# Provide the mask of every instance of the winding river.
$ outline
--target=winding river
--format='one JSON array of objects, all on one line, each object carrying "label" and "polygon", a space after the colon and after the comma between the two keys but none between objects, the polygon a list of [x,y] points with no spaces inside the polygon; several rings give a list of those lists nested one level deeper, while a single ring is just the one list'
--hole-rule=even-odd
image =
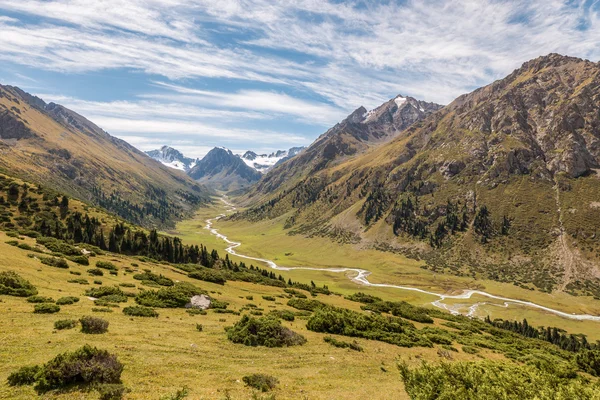
[{"label": "winding river", "polygon": [[[375,287],[390,288],[417,292],[437,297],[431,304],[439,308],[444,309],[454,314],[459,314],[459,312],[443,302],[447,299],[469,299],[474,295],[478,295],[503,302],[503,305],[493,303],[479,302],[475,303],[469,307],[468,311],[465,315],[474,317],[479,306],[487,304],[507,308],[511,304],[534,308],[566,318],[576,320],[581,320],[600,321],[600,316],[585,314],[571,314],[530,302],[521,300],[494,295],[480,290],[466,290],[462,293],[457,295],[449,295],[436,293],[413,287],[381,283],[373,283],[369,282],[368,277],[371,273],[370,271],[356,268],[324,268],[302,267],[288,267],[280,266],[271,260],[248,256],[237,252],[235,249],[239,247],[243,243],[232,241],[226,236],[218,232],[213,226],[214,221],[226,217],[224,213],[206,221],[206,228],[212,234],[226,242],[229,246],[225,249],[228,253],[242,258],[259,262],[266,264],[269,268],[282,271],[301,270],[323,271],[333,273],[351,273],[350,280],[360,285]],[[221,198],[222,202],[229,207],[228,212],[232,212],[236,210],[235,206],[229,202],[226,198]]]}]

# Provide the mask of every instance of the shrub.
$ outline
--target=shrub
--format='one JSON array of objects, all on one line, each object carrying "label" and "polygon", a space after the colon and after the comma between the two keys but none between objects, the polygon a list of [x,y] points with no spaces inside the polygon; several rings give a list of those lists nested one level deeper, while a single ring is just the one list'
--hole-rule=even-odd
[{"label": "shrub", "polygon": [[92,308],[92,312],[98,312],[111,313],[114,311],[110,308],[102,307],[100,308]]},{"label": "shrub", "polygon": [[121,400],[124,394],[127,390],[124,385],[115,383],[108,383],[104,384],[96,385],[95,388],[99,394],[99,400]]},{"label": "shrub", "polygon": [[73,279],[66,281],[69,283],[75,283],[84,285],[88,285],[89,283],[86,279],[82,278],[77,278],[79,279]]},{"label": "shrub", "polygon": [[196,330],[200,332],[204,331],[203,330],[203,325],[201,324],[196,324]]},{"label": "shrub", "polygon": [[475,354],[479,352],[479,351],[477,348],[469,346],[463,346],[462,349],[464,353],[471,354]]},{"label": "shrub", "polygon": [[37,296],[31,296],[27,298],[27,302],[32,303],[54,303],[54,301],[52,298],[48,297],[41,296],[35,295]]},{"label": "shrub", "polygon": [[5,243],[12,246],[18,246],[19,242],[18,240],[8,240],[10,241],[6,241]]},{"label": "shrub", "polygon": [[0,294],[21,297],[27,297],[35,295],[38,293],[37,289],[28,281],[24,279],[15,272],[13,271],[5,271],[0,273]]},{"label": "shrub", "polygon": [[137,280],[146,281],[150,281],[156,283],[157,285],[164,286],[173,286],[174,284],[173,280],[162,275],[157,275],[150,272],[144,272],[146,273],[132,275],[134,276],[132,277]]},{"label": "shrub", "polygon": [[226,279],[222,272],[206,268],[202,268],[188,274],[188,277],[195,279],[223,285],[226,283]]},{"label": "shrub", "polygon": [[207,315],[207,311],[197,308],[190,308],[186,310],[187,313],[191,315]]},{"label": "shrub", "polygon": [[262,296],[263,299],[267,301],[275,301],[276,299],[272,296]]},{"label": "shrub", "polygon": [[34,313],[43,314],[49,314],[56,313],[60,311],[60,307],[58,305],[50,303],[42,303],[40,304],[36,304],[34,307]]},{"label": "shrub", "polygon": [[122,287],[135,288],[136,286],[135,284],[129,283],[120,283],[119,286]]},{"label": "shrub", "polygon": [[253,296],[251,295],[247,296],[246,295],[246,299],[252,301],[253,300]]},{"label": "shrub", "polygon": [[575,358],[577,365],[581,370],[590,374],[594,376],[600,376],[600,350],[585,350],[578,353]]},{"label": "shrub", "polygon": [[81,324],[81,332],[88,334],[102,334],[108,331],[109,322],[101,318],[94,317],[88,316],[83,316],[79,321]]},{"label": "shrub", "polygon": [[178,390],[174,393],[170,395],[164,396],[161,397],[160,400],[182,400],[186,398],[189,394],[189,390],[185,385],[184,387]]},{"label": "shrub", "polygon": [[65,296],[67,297],[62,297],[57,300],[56,303],[56,304],[61,305],[70,305],[75,303],[79,301],[79,299],[78,297],[70,296]]},{"label": "shrub", "polygon": [[100,280],[94,280],[93,283],[98,285],[102,285],[104,283]]},{"label": "shrub", "polygon": [[228,302],[220,301],[215,299],[211,299],[210,308],[213,309],[225,309],[227,308],[229,304]]},{"label": "shrub", "polygon": [[70,256],[66,258],[71,261],[80,265],[88,266],[89,264],[89,259],[88,257],[83,255],[78,255],[80,256]]},{"label": "shrub", "polygon": [[278,318],[288,321],[293,321],[295,320],[295,316],[293,312],[286,310],[275,310],[270,312],[271,315],[273,315]]},{"label": "shrub", "polygon": [[96,267],[98,268],[105,269],[111,271],[118,271],[118,268],[113,263],[104,261],[97,261],[96,263]]},{"label": "shrub", "polygon": [[81,274],[81,272],[75,271],[69,271],[69,273],[73,275],[80,276]]},{"label": "shrub", "polygon": [[122,290],[117,286],[107,286],[105,287],[91,288],[85,291],[85,295],[99,299],[99,298],[103,298],[108,297],[108,301],[119,302],[126,302],[127,298]]},{"label": "shrub", "polygon": [[98,384],[111,383],[120,383],[120,379],[123,368],[123,365],[118,360],[116,356],[102,350],[86,345],[81,348],[73,352],[69,352],[61,354],[56,357],[37,369],[33,375],[31,370],[22,374],[30,384],[35,384],[34,388],[40,394],[56,389],[66,388],[75,385],[86,385],[92,388],[97,387]]},{"label": "shrub", "polygon": [[63,258],[51,257],[40,257],[40,260],[43,264],[63,269],[69,269],[67,261]]},{"label": "shrub", "polygon": [[351,342],[352,343],[338,340],[330,336],[326,336],[324,339],[325,342],[339,348],[348,348],[357,351],[362,352],[363,348],[355,341]]},{"label": "shrub", "polygon": [[76,256],[81,255],[81,250],[61,240],[55,238],[49,237],[36,237],[36,242],[44,246],[53,252],[63,254],[67,256]]},{"label": "shrub", "polygon": [[27,366],[21,368],[17,371],[10,374],[7,380],[9,386],[16,386],[31,385],[36,382],[36,377],[40,372],[41,368],[38,366]]},{"label": "shrub", "polygon": [[76,326],[78,322],[75,320],[65,319],[67,320],[58,320],[54,322],[54,328],[57,330],[71,329],[75,327]]},{"label": "shrub", "polygon": [[243,382],[247,385],[263,392],[266,392],[270,390],[274,389],[279,382],[278,379],[272,376],[260,373],[254,374],[242,377]]},{"label": "shrub", "polygon": [[130,316],[149,317],[157,317],[160,315],[153,309],[148,307],[142,306],[130,306],[123,309],[123,313]]},{"label": "shrub", "polygon": [[317,300],[311,300],[299,298],[291,298],[287,303],[288,306],[301,310],[314,311],[321,308],[325,307],[327,305]]},{"label": "shrub", "polygon": [[306,343],[306,339],[301,335],[296,333],[285,327],[283,327],[278,319],[271,317],[264,317],[256,318],[245,315],[232,327],[228,328],[227,333],[228,339],[235,343],[241,343],[247,346],[255,346],[278,347],[300,345]]},{"label": "shrub", "polygon": [[141,292],[136,296],[135,300],[138,304],[150,307],[165,308],[170,308],[185,307],[193,296],[207,293],[191,284],[183,282],[179,282],[170,287],[163,288],[156,291],[152,290],[145,290]]},{"label": "shrub", "polygon": [[103,271],[97,268],[90,268],[92,269],[88,269],[87,272],[90,276],[102,276],[104,275]]}]

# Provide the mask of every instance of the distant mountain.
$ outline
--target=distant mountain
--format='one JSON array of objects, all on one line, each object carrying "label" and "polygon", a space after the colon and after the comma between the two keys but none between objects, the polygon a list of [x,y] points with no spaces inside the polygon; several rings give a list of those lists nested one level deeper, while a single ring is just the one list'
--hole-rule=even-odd
[{"label": "distant mountain", "polygon": [[189,170],[188,175],[193,179],[209,187],[225,191],[241,189],[247,187],[256,182],[261,178],[262,174],[256,170],[248,166],[239,156],[234,154],[228,149],[218,147],[213,149],[193,167]]},{"label": "distant mountain", "polygon": [[304,147],[293,147],[286,151],[282,150],[277,151],[270,154],[258,154],[252,151],[248,151],[241,156],[241,157],[247,165],[260,172],[265,173],[275,166],[297,155],[306,148]]},{"label": "distant mountain", "polygon": [[[396,98],[370,113],[360,109],[324,135],[299,156],[269,171],[256,188],[251,209],[241,216],[252,220],[281,218],[290,232],[330,237],[424,259],[431,270],[483,279],[491,279],[545,291],[562,290],[570,293],[600,297],[600,200],[600,64],[576,58],[552,54],[527,62],[503,79],[459,97],[447,106],[399,132],[395,109],[412,104],[406,112],[416,117],[421,108],[407,99]],[[390,132],[394,139],[356,156],[365,142]],[[380,127],[373,130],[366,128],[371,120]]]},{"label": "distant mountain", "polygon": [[281,186],[290,187],[296,184],[299,180],[312,175],[347,158],[361,154],[374,146],[378,146],[394,138],[403,131],[441,108],[441,105],[420,101],[411,97],[404,97],[399,95],[371,111],[367,111],[364,107],[358,108],[344,120],[333,127],[319,137],[314,143],[288,162],[282,162],[274,168],[270,170],[256,188],[256,194],[264,195],[276,190]]},{"label": "distant mountain", "polygon": [[34,182],[103,207],[133,222],[151,226],[164,226],[185,215],[200,203],[209,199],[207,191],[183,173],[165,167],[152,161],[143,153],[124,141],[110,135],[82,116],[58,104],[48,103],[15,87],[0,85],[0,171]]},{"label": "distant mountain", "polygon": [[200,160],[187,157],[177,150],[171,147],[165,145],[158,150],[147,151],[146,154],[152,158],[168,167],[181,170],[187,172]]}]

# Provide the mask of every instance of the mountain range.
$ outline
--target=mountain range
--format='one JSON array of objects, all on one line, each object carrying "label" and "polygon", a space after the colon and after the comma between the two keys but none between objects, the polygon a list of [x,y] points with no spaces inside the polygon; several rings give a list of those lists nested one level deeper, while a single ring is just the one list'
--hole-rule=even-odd
[{"label": "mountain range", "polygon": [[600,246],[597,239],[597,228],[600,224],[600,179],[598,172],[600,151],[600,64],[576,58],[552,54],[527,62],[505,78],[458,98],[444,108],[434,105],[420,107],[413,99],[395,98],[369,113],[361,107],[339,124],[327,131],[299,156],[274,168],[266,174],[244,199],[249,209],[237,217],[253,220],[280,219],[291,234],[318,235],[388,251],[398,252],[427,261],[427,267],[435,271],[510,282],[527,288],[548,291],[559,289],[575,294],[600,296]]}]

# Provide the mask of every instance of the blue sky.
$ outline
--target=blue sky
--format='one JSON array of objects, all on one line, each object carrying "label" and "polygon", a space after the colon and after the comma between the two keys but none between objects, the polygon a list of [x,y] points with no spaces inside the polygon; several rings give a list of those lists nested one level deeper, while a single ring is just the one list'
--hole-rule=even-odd
[{"label": "blue sky", "polygon": [[214,146],[224,146],[239,152],[248,149],[263,152],[310,144],[317,136],[361,105],[371,109],[399,93],[445,105],[461,94],[505,76],[528,59],[554,52],[598,61],[600,57],[600,0],[572,1],[537,0],[523,1],[494,0],[432,1],[222,0],[0,0],[0,83],[16,85],[47,100],[60,103],[80,113],[114,135],[123,138],[144,151],[168,144],[198,158]]}]

